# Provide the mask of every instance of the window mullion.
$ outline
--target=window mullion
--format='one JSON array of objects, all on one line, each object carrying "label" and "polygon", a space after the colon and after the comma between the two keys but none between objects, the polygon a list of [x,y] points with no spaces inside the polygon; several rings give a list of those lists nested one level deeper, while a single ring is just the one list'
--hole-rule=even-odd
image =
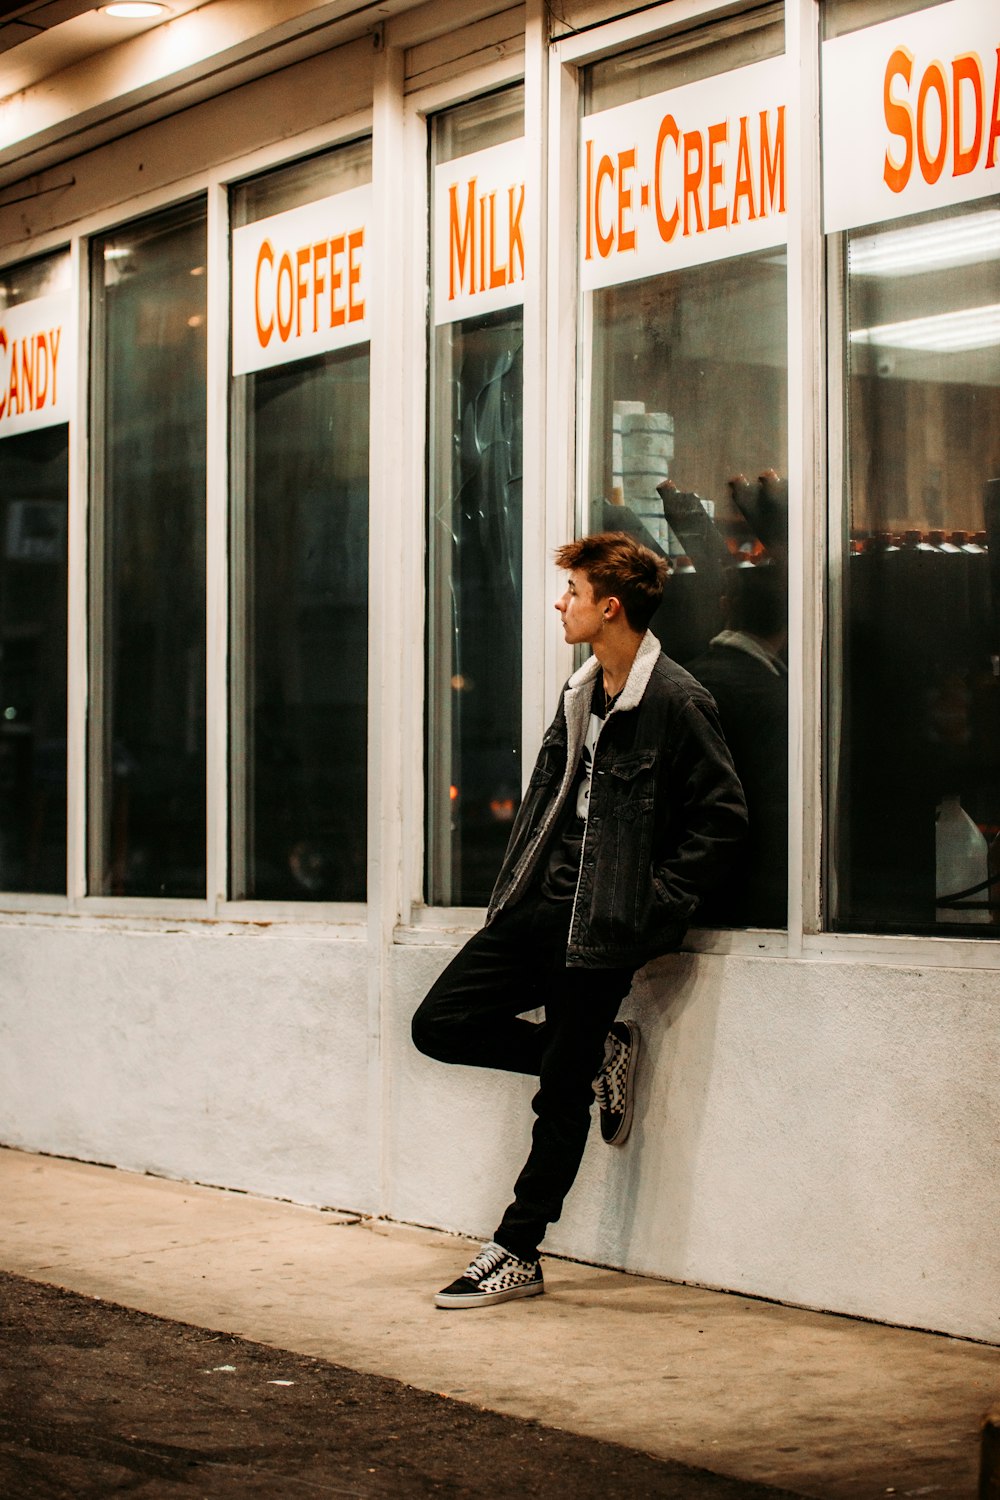
[{"label": "window mullion", "polygon": [[819,147],[819,12],[813,0],[787,0],[785,20],[786,55],[800,64],[794,73],[794,146],[789,156],[788,293],[789,593],[789,752],[788,811],[789,815],[788,922],[790,952],[800,949],[802,932],[816,932],[820,924],[820,862],[822,819],[820,780],[821,748],[824,506],[822,421],[823,407],[823,294]]},{"label": "window mullion", "polygon": [[86,895],[88,652],[88,440],[88,367],[90,304],[89,248],[85,239],[75,238],[71,246],[72,297],[77,313],[75,404],[70,423],[70,456],[68,482],[67,798],[67,897],[75,905]]},{"label": "window mullion", "polygon": [[527,225],[524,315],[524,361],[522,597],[522,784],[526,783],[544,727],[546,702],[545,653],[538,648],[549,628],[547,600],[548,579],[544,519],[546,512],[546,336],[546,172],[548,71],[547,42],[548,9],[542,0],[529,0],[526,10],[525,93],[525,201],[534,208]]},{"label": "window mullion", "polygon": [[227,540],[228,526],[228,464],[229,268],[228,247],[229,227],[228,198],[225,188],[217,185],[208,194],[207,296],[209,337],[207,352],[206,551],[206,620],[207,642],[206,681],[207,738],[206,753],[207,896],[212,913],[227,896],[228,830],[227,779],[229,708],[227,678],[228,576]]}]

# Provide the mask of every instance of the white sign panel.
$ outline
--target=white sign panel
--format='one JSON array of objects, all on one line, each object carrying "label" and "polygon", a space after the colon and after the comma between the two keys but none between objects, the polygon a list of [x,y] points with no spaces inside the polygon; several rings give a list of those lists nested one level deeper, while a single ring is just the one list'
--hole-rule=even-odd
[{"label": "white sign panel", "polygon": [[524,302],[525,256],[525,141],[520,138],[435,166],[433,190],[433,315],[436,326]]},{"label": "white sign panel", "polygon": [[778,57],[590,115],[581,124],[580,199],[581,286],[591,290],[783,244],[787,236],[786,162],[791,148],[788,73],[785,57]]},{"label": "white sign panel", "polygon": [[290,362],[369,340],[367,255],[373,193],[369,184],[255,222],[234,231],[232,251],[232,313],[233,375],[237,375]]},{"label": "white sign panel", "polygon": [[995,0],[952,0],[946,3],[828,41],[823,46],[823,97],[824,219],[826,232],[835,232],[986,196],[1000,191],[1000,4]]},{"label": "white sign panel", "polygon": [[11,307],[0,315],[0,439],[23,432],[70,421],[75,392],[76,356],[75,324],[71,293],[56,293]]}]

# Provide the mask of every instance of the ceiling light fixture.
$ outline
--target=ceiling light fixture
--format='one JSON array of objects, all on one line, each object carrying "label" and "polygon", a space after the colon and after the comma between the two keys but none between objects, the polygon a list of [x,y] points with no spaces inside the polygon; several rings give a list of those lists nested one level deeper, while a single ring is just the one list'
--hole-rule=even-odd
[{"label": "ceiling light fixture", "polygon": [[102,13],[117,19],[150,19],[166,14],[169,8],[159,0],[115,0],[101,8]]}]

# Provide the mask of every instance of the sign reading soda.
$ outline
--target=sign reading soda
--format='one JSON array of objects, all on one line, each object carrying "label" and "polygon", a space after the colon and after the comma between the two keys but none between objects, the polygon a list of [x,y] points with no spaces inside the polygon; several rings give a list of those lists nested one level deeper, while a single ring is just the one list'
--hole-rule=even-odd
[{"label": "sign reading soda", "polygon": [[234,231],[232,253],[232,373],[237,375],[290,362],[369,340],[367,257],[372,198],[370,185],[365,185],[255,222]]},{"label": "sign reading soda", "polygon": [[75,389],[75,327],[71,320],[72,304],[70,292],[51,294],[28,302],[17,304],[0,313],[0,438],[69,421]]},{"label": "sign reading soda", "polygon": [[988,196],[1000,191],[1000,4],[995,0],[954,0],[826,42],[823,49],[824,224],[829,233]]}]

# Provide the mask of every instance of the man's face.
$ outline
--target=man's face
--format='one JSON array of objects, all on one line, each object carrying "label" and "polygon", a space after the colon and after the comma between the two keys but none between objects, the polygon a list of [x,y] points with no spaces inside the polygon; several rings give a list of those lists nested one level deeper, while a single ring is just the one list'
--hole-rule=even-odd
[{"label": "man's face", "polygon": [[592,644],[602,632],[605,624],[604,610],[606,606],[606,600],[595,600],[591,583],[585,573],[579,569],[571,569],[568,573],[565,593],[555,602],[555,607],[562,617],[565,641],[569,644]]}]

